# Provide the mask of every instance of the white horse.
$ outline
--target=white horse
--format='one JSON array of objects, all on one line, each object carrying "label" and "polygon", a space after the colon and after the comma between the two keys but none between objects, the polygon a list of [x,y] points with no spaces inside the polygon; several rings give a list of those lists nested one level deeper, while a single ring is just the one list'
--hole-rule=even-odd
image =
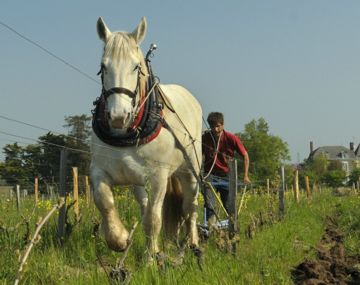
[{"label": "white horse", "polygon": [[[108,246],[115,251],[123,251],[128,245],[129,234],[120,219],[114,204],[113,194],[111,189],[113,185],[134,185],[134,195],[141,206],[143,225],[146,237],[148,252],[153,256],[159,252],[158,238],[163,223],[171,223],[168,228],[178,231],[184,218],[187,231],[187,240],[190,246],[198,249],[197,214],[197,198],[199,187],[198,175],[201,167],[201,142],[202,110],[196,99],[183,87],[176,85],[149,85],[148,80],[151,74],[139,46],[145,37],[147,26],[146,19],[142,18],[138,26],[132,33],[120,32],[111,32],[103,20],[99,18],[97,24],[98,37],[104,42],[104,49],[101,61],[101,71],[103,86],[102,94],[99,100],[94,103],[97,107],[93,121],[93,129],[91,147],[92,160],[90,170],[94,193],[94,201],[102,216],[102,226]],[[157,122],[154,131],[148,131],[149,135],[143,134],[143,128],[138,128],[140,120],[143,124],[144,109],[152,96],[148,96],[152,87],[161,91],[162,96],[156,98],[148,114],[154,123],[145,123],[145,129]],[[149,196],[145,190],[145,184],[150,185]],[[165,197],[177,196],[178,202]],[[154,115],[156,108],[161,110]],[[171,216],[175,216],[176,220],[171,220]],[[181,217],[174,215],[179,212]]]}]

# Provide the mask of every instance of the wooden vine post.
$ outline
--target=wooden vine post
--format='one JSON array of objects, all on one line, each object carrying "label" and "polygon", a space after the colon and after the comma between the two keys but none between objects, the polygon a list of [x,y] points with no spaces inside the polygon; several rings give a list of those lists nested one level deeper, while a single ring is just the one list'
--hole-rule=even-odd
[{"label": "wooden vine post", "polygon": [[78,168],[76,167],[72,167],[73,179],[73,190],[74,208],[75,218],[77,222],[80,220],[79,200],[78,185]]},{"label": "wooden vine post", "polygon": [[86,200],[87,205],[91,204],[90,203],[90,193],[89,178],[88,176],[85,176],[84,179],[85,190]]},{"label": "wooden vine post", "polygon": [[284,166],[281,166],[281,185],[279,191],[279,206],[280,216],[283,217],[284,215],[285,210],[284,201],[285,183],[285,171]]},{"label": "wooden vine post", "polygon": [[16,200],[17,210],[20,211],[21,204],[20,191],[20,185],[16,185]]},{"label": "wooden vine post", "polygon": [[35,177],[34,185],[34,189],[35,203],[37,206],[39,198],[38,183],[38,177]]},{"label": "wooden vine post", "polygon": [[305,182],[306,190],[307,198],[311,198],[311,193],[309,181],[309,177],[307,176],[305,176]]},{"label": "wooden vine post", "polygon": [[294,195],[296,202],[299,202],[299,173],[297,169],[294,172]]}]

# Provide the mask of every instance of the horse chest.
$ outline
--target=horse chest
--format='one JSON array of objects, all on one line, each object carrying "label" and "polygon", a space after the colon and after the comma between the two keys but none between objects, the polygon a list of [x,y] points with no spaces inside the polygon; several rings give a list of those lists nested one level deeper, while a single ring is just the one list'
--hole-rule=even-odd
[{"label": "horse chest", "polygon": [[110,173],[115,183],[124,184],[144,184],[146,180],[146,170],[141,160],[137,159],[134,159],[134,157],[125,157],[127,158],[120,159],[115,162],[113,167],[112,167],[106,171]]},{"label": "horse chest", "polygon": [[103,151],[97,155],[95,150],[93,156],[92,165],[108,176],[116,184],[136,184],[141,185],[145,183],[146,179],[146,170],[144,166],[144,162],[135,152],[129,151],[118,151],[120,150],[113,151],[107,150],[109,151]]},{"label": "horse chest", "polygon": [[183,156],[181,152],[174,147],[174,138],[168,131],[163,128],[158,137],[149,143],[136,147],[114,147],[105,145],[95,136],[93,141],[92,150],[92,165],[110,178],[114,184],[123,184],[145,185],[147,178],[152,178],[169,173],[178,168],[183,161]]}]

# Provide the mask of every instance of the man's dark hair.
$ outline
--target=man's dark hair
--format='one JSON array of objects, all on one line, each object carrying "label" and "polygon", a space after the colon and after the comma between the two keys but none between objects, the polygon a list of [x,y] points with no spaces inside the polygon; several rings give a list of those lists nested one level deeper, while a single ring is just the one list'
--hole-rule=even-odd
[{"label": "man's dark hair", "polygon": [[210,126],[211,127],[215,126],[220,123],[220,124],[224,124],[224,115],[222,113],[218,112],[212,112],[208,114],[207,121]]}]

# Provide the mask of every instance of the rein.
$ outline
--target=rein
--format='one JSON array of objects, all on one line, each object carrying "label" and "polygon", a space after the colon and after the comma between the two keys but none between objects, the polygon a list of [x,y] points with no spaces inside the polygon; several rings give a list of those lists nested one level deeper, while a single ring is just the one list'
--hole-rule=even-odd
[{"label": "rein", "polygon": [[[212,163],[212,165],[210,169],[207,174],[203,177],[204,180],[208,178],[210,175],[215,165],[219,151],[220,141],[223,134],[223,133],[222,131],[218,139],[216,146],[215,154],[214,159]],[[211,135],[214,140],[215,140],[212,134]]]}]

